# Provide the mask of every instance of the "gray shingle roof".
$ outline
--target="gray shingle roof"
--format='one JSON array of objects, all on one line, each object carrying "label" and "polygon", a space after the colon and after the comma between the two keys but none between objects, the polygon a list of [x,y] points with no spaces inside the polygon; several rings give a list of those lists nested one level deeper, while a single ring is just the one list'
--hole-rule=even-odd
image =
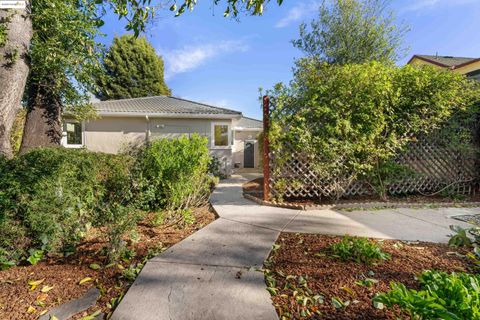
[{"label": "gray shingle roof", "polygon": [[259,129],[263,128],[263,123],[262,121],[251,118],[246,117],[242,117],[241,119],[237,121],[235,126],[241,128],[246,128]]},{"label": "gray shingle roof", "polygon": [[175,115],[177,114],[182,116],[195,115],[203,115],[207,116],[212,115],[240,116],[241,112],[209,105],[175,97],[161,96],[155,96],[151,97],[147,97],[105,101],[92,103],[97,112],[102,115],[109,114],[128,114],[163,115]]},{"label": "gray shingle roof", "polygon": [[415,55],[418,57],[434,62],[444,65],[446,67],[453,67],[466,63],[476,60],[478,58],[460,57],[447,56],[425,55]]}]

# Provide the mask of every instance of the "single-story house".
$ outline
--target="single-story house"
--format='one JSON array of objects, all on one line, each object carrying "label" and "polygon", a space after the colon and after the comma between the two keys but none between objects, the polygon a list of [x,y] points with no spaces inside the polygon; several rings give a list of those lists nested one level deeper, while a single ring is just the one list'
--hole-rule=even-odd
[{"label": "single-story house", "polygon": [[163,96],[148,97],[105,101],[93,103],[99,118],[80,122],[64,117],[62,145],[68,148],[85,148],[92,151],[111,153],[117,153],[127,149],[133,145],[138,145],[159,138],[170,138],[197,133],[208,138],[208,143],[211,154],[217,157],[221,162],[226,173],[230,174],[234,168],[259,168],[260,158],[258,137],[262,130],[262,121],[244,117],[241,112],[209,105],[175,97]]},{"label": "single-story house", "polygon": [[458,73],[463,74],[470,78],[475,80],[480,81],[480,58],[457,57],[451,56],[427,55],[414,55],[408,62],[408,64],[419,65],[431,65],[437,67],[451,70]]}]

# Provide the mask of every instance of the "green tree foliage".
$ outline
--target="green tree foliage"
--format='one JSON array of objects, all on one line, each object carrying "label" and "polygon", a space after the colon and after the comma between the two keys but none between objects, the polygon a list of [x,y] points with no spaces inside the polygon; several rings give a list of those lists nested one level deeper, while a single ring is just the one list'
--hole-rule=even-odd
[{"label": "green tree foliage", "polygon": [[[372,186],[378,186],[377,191],[381,194],[385,191],[384,178],[388,171],[398,169],[390,166],[390,160],[419,135],[428,133],[441,127],[455,112],[467,109],[478,97],[478,90],[474,83],[469,81],[462,75],[429,67],[418,68],[409,65],[399,68],[375,62],[363,64],[349,64],[344,66],[321,64],[309,59],[302,59],[292,81],[288,87],[280,83],[271,93],[274,106],[269,136],[273,150],[282,150],[283,145],[291,145],[309,157],[316,157],[321,160],[314,163],[314,169],[318,175],[334,184],[339,198],[354,179],[361,178],[366,179]],[[289,153],[280,153],[280,161],[288,160]]]},{"label": "green tree foliage", "polygon": [[310,30],[304,22],[300,27],[300,38],[293,41],[294,46],[300,49],[309,57],[315,58],[323,62],[339,64],[356,63],[362,63],[370,61],[394,62],[403,56],[404,50],[401,48],[403,37],[407,31],[407,27],[398,27],[395,23],[395,18],[392,12],[385,12],[390,0],[340,0],[328,1],[324,0],[320,6],[318,19],[310,22]]},{"label": "green tree foliage", "polygon": [[57,104],[61,106],[70,105],[85,105],[88,101],[88,93],[93,87],[92,75],[97,74],[101,69],[100,61],[102,47],[94,39],[100,35],[98,28],[103,22],[97,16],[97,10],[95,5],[75,0],[36,0],[32,6],[32,22],[34,30],[29,54],[30,62],[30,72],[27,86],[26,97],[29,107],[38,106],[44,104]]},{"label": "green tree foliage", "polygon": [[156,54],[155,49],[147,41],[144,37],[136,38],[131,35],[122,35],[124,36],[114,38],[113,43],[103,61],[103,65],[105,73],[100,75],[97,80],[98,88],[97,97],[103,100],[114,99],[134,98],[138,97],[162,95],[170,95],[171,93],[164,80],[164,64],[162,58]]},{"label": "green tree foliage", "polygon": [[[252,15],[262,15],[265,7],[271,0],[224,0],[226,1],[218,0],[214,0],[213,3],[214,5],[223,6],[225,7],[224,12],[224,17],[232,16],[237,17],[239,13],[244,12],[248,13]],[[197,0],[186,0],[176,1],[171,5],[170,10],[176,12],[176,16],[183,14],[187,9],[192,11],[197,4]],[[276,4],[281,5],[283,2],[283,0],[276,0]]]}]

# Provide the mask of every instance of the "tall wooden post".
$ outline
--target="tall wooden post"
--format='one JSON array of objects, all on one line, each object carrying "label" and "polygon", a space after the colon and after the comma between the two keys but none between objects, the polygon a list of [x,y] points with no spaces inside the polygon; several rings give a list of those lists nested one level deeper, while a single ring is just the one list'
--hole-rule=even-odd
[{"label": "tall wooden post", "polygon": [[268,96],[263,96],[263,137],[264,141],[263,146],[263,174],[264,178],[263,183],[263,197],[265,201],[269,201],[270,191],[269,183],[270,177],[270,161],[269,157],[270,153],[269,148],[269,141],[268,137],[269,129],[269,116],[270,118],[269,110],[270,104]]}]

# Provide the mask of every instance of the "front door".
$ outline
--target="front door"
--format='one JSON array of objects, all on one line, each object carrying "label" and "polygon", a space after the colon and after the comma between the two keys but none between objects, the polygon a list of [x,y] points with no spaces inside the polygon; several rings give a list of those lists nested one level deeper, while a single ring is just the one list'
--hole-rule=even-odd
[{"label": "front door", "polygon": [[254,142],[247,141],[246,143],[245,141],[244,156],[244,168],[254,168]]}]

